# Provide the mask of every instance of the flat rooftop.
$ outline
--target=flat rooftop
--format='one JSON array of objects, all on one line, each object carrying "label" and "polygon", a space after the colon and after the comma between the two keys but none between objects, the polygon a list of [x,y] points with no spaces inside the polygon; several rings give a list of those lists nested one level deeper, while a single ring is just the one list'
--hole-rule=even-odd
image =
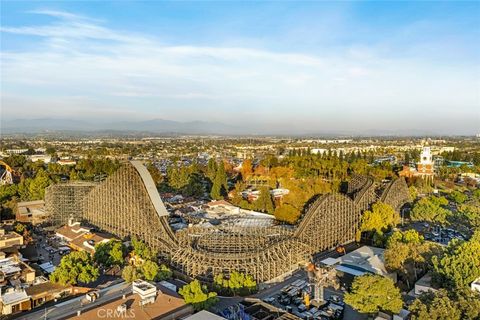
[{"label": "flat rooftop", "polygon": [[133,294],[126,296],[126,299],[117,299],[109,303],[96,307],[93,309],[85,312],[78,316],[75,315],[67,319],[84,320],[98,319],[101,315],[99,312],[105,314],[115,314],[116,308],[122,304],[127,304],[127,310],[124,317],[120,316],[116,318],[126,318],[131,317],[132,319],[139,320],[162,319],[169,315],[174,313],[179,308],[187,307],[182,298],[177,294],[161,287],[160,287],[163,293],[159,293],[156,298],[154,303],[140,306],[140,298],[138,294]]}]

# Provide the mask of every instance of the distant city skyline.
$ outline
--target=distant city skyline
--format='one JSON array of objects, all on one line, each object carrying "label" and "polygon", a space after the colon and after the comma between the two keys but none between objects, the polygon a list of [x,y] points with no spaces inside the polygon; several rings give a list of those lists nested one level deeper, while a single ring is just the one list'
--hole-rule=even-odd
[{"label": "distant city skyline", "polygon": [[199,120],[249,128],[259,131],[280,133],[323,132],[359,132],[375,130],[414,130],[444,134],[477,134],[480,129],[480,2],[475,2],[142,2],[55,2],[3,1],[1,13],[1,123],[19,119],[54,118],[106,122],[163,119],[186,122]]}]

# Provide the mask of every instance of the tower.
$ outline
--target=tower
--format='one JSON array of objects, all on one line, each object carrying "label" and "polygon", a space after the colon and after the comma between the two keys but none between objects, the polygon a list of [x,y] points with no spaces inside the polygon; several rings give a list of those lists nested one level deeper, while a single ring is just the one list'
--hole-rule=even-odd
[{"label": "tower", "polygon": [[420,160],[417,164],[417,171],[420,176],[424,178],[428,178],[433,177],[434,173],[434,165],[431,152],[430,147],[423,147],[422,151],[420,155]]}]

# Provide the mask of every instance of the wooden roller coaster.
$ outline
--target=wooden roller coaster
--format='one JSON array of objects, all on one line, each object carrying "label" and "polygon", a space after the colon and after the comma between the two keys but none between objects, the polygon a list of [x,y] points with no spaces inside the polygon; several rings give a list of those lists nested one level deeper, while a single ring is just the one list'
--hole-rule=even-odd
[{"label": "wooden roller coaster", "polygon": [[136,236],[153,248],[178,271],[188,276],[211,280],[216,274],[234,271],[244,272],[252,275],[260,282],[271,281],[305,265],[315,253],[354,241],[360,222],[362,212],[367,209],[376,201],[380,200],[390,204],[397,209],[408,200],[408,191],[404,179],[393,180],[378,196],[378,188],[370,177],[354,176],[346,194],[326,194],[312,203],[296,226],[277,225],[268,227],[235,225],[231,226],[190,227],[174,233],[167,222],[168,215],[156,192],[152,191],[152,181],[137,163],[127,163],[104,181],[98,184],[89,184],[82,187],[69,184],[60,184],[47,188],[46,205],[58,223],[65,223],[67,218],[66,214],[75,211],[77,217],[97,227],[120,237]]}]

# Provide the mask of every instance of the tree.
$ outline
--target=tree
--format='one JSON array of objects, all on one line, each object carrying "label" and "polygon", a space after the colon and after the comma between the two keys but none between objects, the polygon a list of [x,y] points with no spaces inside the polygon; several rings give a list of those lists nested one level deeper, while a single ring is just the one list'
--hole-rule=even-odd
[{"label": "tree", "polygon": [[433,256],[441,252],[440,246],[430,242],[425,242],[422,236],[412,229],[404,232],[396,231],[391,234],[387,241],[386,249],[384,253],[385,261],[385,267],[389,270],[397,272],[405,282],[407,287],[410,288],[412,283],[418,278],[417,268],[425,271],[432,264],[431,260]]},{"label": "tree", "polygon": [[130,283],[138,279],[141,279],[142,275],[136,267],[132,265],[129,265],[125,267],[122,272],[122,277],[125,281]]},{"label": "tree", "polygon": [[193,280],[193,281],[179,289],[179,293],[183,298],[186,303],[192,305],[195,311],[199,311],[204,309],[208,309],[214,305],[218,302],[217,293],[213,292],[209,292],[206,286],[200,284],[199,280]]},{"label": "tree", "polygon": [[345,294],[344,301],[355,309],[362,313],[367,313],[371,314],[382,311],[397,313],[401,310],[403,303],[399,289],[396,287],[391,279],[377,275],[366,274],[355,278],[352,284],[351,291]]},{"label": "tree", "polygon": [[416,187],[412,185],[413,186],[409,186],[408,189],[409,193],[410,201],[415,201],[417,199],[418,195],[418,191]]},{"label": "tree", "polygon": [[210,194],[211,198],[216,200],[223,199],[223,196],[224,192],[222,179],[220,175],[217,175],[214,180]]},{"label": "tree", "polygon": [[[381,202],[377,202],[372,205],[372,210],[366,210],[362,216],[359,232],[370,232],[381,236],[387,230],[391,227],[397,225],[400,221],[400,217],[399,213],[394,210],[390,205]],[[357,240],[359,240],[359,235],[357,235]]]},{"label": "tree", "polygon": [[434,278],[438,284],[442,284],[447,288],[455,289],[468,287],[472,281],[480,277],[480,231],[478,229],[469,241],[460,241],[456,239],[452,240],[448,245],[443,255],[433,257]]},{"label": "tree", "polygon": [[162,175],[160,171],[154,164],[150,163],[146,166],[156,186],[158,187],[163,181],[164,180]]},{"label": "tree", "polygon": [[420,320],[424,319],[439,320],[476,320],[480,318],[480,294],[467,289],[450,291],[442,289],[432,293],[431,291],[424,293],[412,303],[409,309],[411,313],[412,320]]},{"label": "tree", "polygon": [[34,179],[32,179],[28,187],[29,197],[30,200],[35,200],[44,199],[45,193],[45,188],[49,186],[51,182],[51,181],[47,172],[42,169],[40,169],[37,173]]},{"label": "tree", "polygon": [[440,197],[432,196],[432,197],[419,199],[419,201],[415,203],[410,213],[410,216],[413,221],[425,221],[441,223],[442,224],[446,222],[447,218],[451,213],[448,209],[442,208],[448,204],[448,200],[444,197]]},{"label": "tree", "polygon": [[246,181],[253,171],[252,161],[249,159],[245,159],[242,163],[241,169],[241,173],[243,181]]},{"label": "tree", "polygon": [[160,281],[172,278],[173,273],[165,264],[161,264],[159,268],[159,272],[157,274],[157,281]]},{"label": "tree", "polygon": [[92,258],[90,254],[84,251],[74,251],[62,258],[60,263],[50,276],[50,280],[55,283],[59,283],[63,285],[67,285],[69,284],[74,285],[79,282],[88,283],[95,281],[99,277],[99,272],[98,268],[94,266]]},{"label": "tree", "polygon": [[98,263],[103,265],[107,267],[114,266],[112,265],[122,266],[124,262],[124,253],[125,251],[122,243],[118,240],[110,240],[110,241],[102,243],[97,244],[95,247],[94,260]]},{"label": "tree", "polygon": [[280,221],[284,221],[290,224],[295,224],[298,219],[300,216],[301,212],[297,209],[291,205],[287,204],[282,204],[275,209],[274,214],[276,219]]},{"label": "tree", "polygon": [[134,254],[145,260],[151,260],[155,258],[156,257],[156,253],[151,250],[143,241],[139,240],[135,237],[132,238],[132,243]]},{"label": "tree", "polygon": [[145,279],[149,281],[153,281],[156,279],[159,272],[159,268],[158,264],[152,261],[148,260],[143,263],[141,267],[142,273],[144,275]]},{"label": "tree", "polygon": [[214,278],[214,285],[217,290],[225,294],[234,295],[238,294],[243,295],[249,294],[256,290],[257,286],[256,282],[251,275],[249,275],[235,271],[233,271],[226,277],[222,274],[216,275]]},{"label": "tree", "polygon": [[255,202],[255,208],[260,211],[270,213],[268,214],[273,214],[274,212],[274,206],[272,198],[269,189],[266,187],[264,187],[260,189],[260,194],[258,198]]},{"label": "tree", "polygon": [[458,191],[452,191],[449,195],[449,199],[457,204],[463,204],[468,198],[468,196]]}]

